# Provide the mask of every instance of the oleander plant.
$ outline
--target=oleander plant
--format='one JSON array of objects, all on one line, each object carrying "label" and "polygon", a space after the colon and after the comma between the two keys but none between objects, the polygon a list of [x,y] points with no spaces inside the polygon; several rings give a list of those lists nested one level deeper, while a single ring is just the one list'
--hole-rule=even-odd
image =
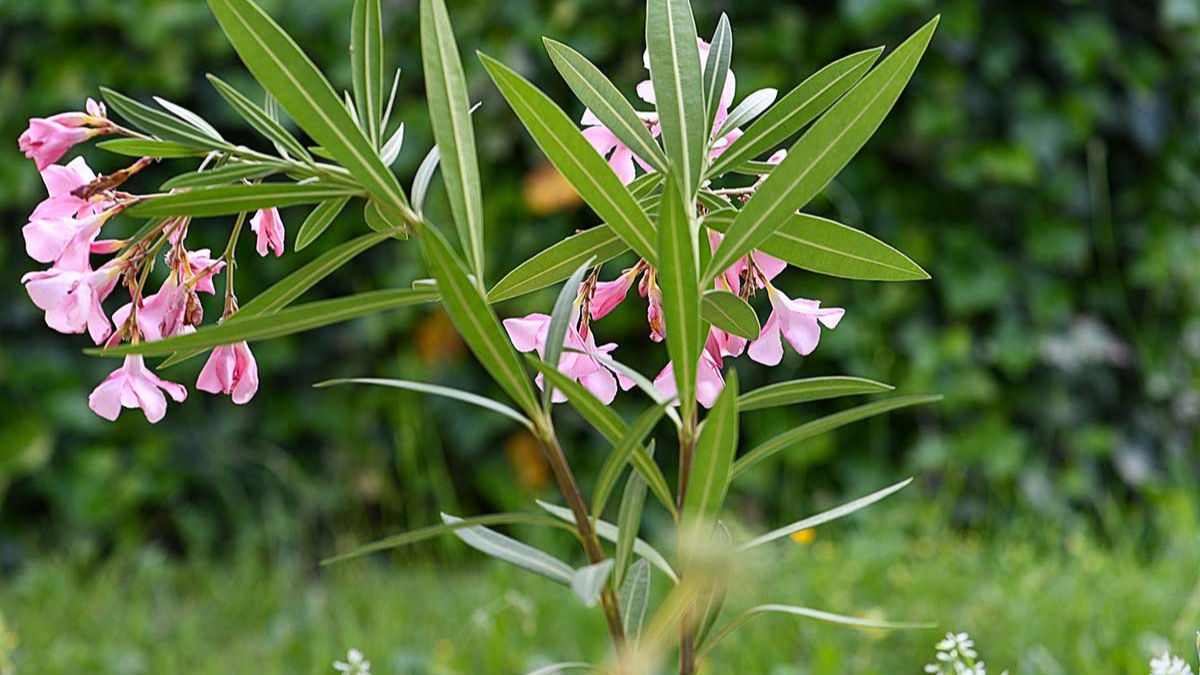
[{"label": "oleander plant", "polygon": [[[561,504],[539,502],[524,512],[442,516],[442,522],[336,555],[329,564],[451,533],[473,549],[564,586],[568,595],[601,613],[613,647],[593,662],[565,661],[536,671],[662,672],[673,661],[682,675],[694,674],[713,649],[736,649],[736,629],[758,615],[777,614],[879,629],[917,626],[770,602],[727,612],[727,591],[771,576],[756,554],[761,547],[858,511],[904,488],[908,480],[764,534],[745,534],[722,509],[737,476],[820,434],[892,410],[937,401],[934,395],[889,395],[889,385],[851,376],[812,376],[742,392],[732,362],[740,358],[768,367],[780,364],[786,347],[808,356],[847,312],[783,290],[789,275],[818,274],[849,280],[904,282],[929,278],[919,264],[868,233],[802,211],[870,139],[900,97],[935,32],[936,17],[887,54],[882,46],[853,53],[818,70],[782,96],[770,88],[739,96],[732,66],[733,31],[723,16],[709,40],[700,39],[688,0],[648,0],[646,10],[646,80],[637,84],[634,104],[583,53],[547,38],[547,54],[585,111],[578,121],[515,70],[480,52],[481,64],[544,155],[601,222],[563,238],[490,284],[475,130],[459,47],[443,0],[420,1],[421,56],[433,146],[406,191],[392,169],[404,142],[404,123],[391,119],[400,75],[386,77],[381,0],[355,0],[351,30],[352,90],[340,96],[302,48],[252,0],[208,0],[211,11],[263,92],[252,96],[210,75],[216,92],[262,137],[258,149],[230,143],[205,118],[160,97],[154,107],[107,88],[80,111],[31,120],[18,145],[41,172],[49,194],[22,229],[28,255],[49,268],[24,275],[22,284],[53,330],[90,336],[90,355],[123,360],[87,399],[94,413],[110,420],[138,408],[152,424],[188,397],[188,388],[155,372],[208,353],[195,388],[249,405],[260,386],[258,367],[248,344],[406,306],[439,302],[478,361],[508,398],[506,402],[430,383],[365,377],[320,383],[393,387],[448,398],[505,416],[535,437],[560,491]],[[364,233],[321,254],[243,304],[234,281],[241,235],[248,224],[257,256],[285,255],[288,234],[278,208],[313,205],[291,242],[296,251],[318,239],[344,210],[361,211]],[[429,277],[402,287],[297,305],[299,297],[373,246],[419,246]],[[604,318],[635,289],[646,305],[649,340],[665,344],[665,367],[648,376],[621,363],[616,344],[597,339]],[[887,396],[804,424],[739,453],[739,425],[745,412],[864,394]],[[612,446],[597,475],[581,482],[555,429],[555,413],[565,402]],[[514,526],[550,528],[578,541],[580,561],[566,561],[499,531]],[[127,169],[97,176],[80,157],[62,163],[74,146],[100,137],[99,148],[132,158]],[[500,319],[495,304],[562,284],[548,312]],[[223,253],[188,248],[188,230],[200,219],[223,224],[230,233]],[[134,188],[146,166],[177,158],[193,164],[157,188]],[[448,197],[451,223],[434,222],[423,208],[432,182],[439,173]],[[627,421],[608,407],[622,391],[646,399],[645,412]],[[654,543],[641,538],[650,510],[661,510],[674,532]],[[221,317],[205,326],[202,294],[214,294],[224,274]],[[118,217],[141,223],[131,237],[105,238],[104,227]],[[669,445],[651,439],[661,426],[671,431]]]}]

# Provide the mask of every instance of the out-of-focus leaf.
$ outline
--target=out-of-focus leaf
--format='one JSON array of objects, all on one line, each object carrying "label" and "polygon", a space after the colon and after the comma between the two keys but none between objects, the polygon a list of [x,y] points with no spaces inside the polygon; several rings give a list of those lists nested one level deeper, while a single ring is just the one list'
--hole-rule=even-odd
[{"label": "out-of-focus leaf", "polygon": [[455,520],[451,522],[425,527],[389,537],[321,561],[322,565],[334,564],[377,552],[405,546],[423,541],[464,528],[486,525],[528,525],[543,526],[572,531],[573,527],[566,525],[559,520],[534,513],[498,513]]},{"label": "out-of-focus leaf", "polygon": [[575,570],[572,576],[570,585],[573,591],[587,607],[594,607],[599,601],[604,588],[612,571],[614,561],[610,558],[594,564]]},{"label": "out-of-focus leaf", "polygon": [[[614,556],[615,563],[614,586],[623,587],[623,581],[631,563],[635,545],[642,519],[647,488],[645,480],[637,471],[632,471],[626,481],[620,504],[617,521],[618,535]],[[653,458],[654,446],[652,440],[646,453]]]},{"label": "out-of-focus leaf", "polygon": [[640,637],[644,624],[649,602],[650,576],[650,563],[644,559],[640,559],[632,564],[626,577],[620,587],[619,598],[625,635],[628,640],[635,641]]},{"label": "out-of-focus leaf", "polygon": [[742,551],[789,536],[794,533],[813,528],[823,524],[852,514],[885,498],[909,485],[914,479],[910,478],[896,484],[837,507],[778,529],[769,532],[743,544],[738,549]]},{"label": "out-of-focus leaf", "polygon": [[[635,539],[634,552],[646,560],[665,574],[676,584],[679,580],[678,576],[662,554],[643,540]],[[606,540],[614,543],[618,541],[620,534],[617,526],[604,520],[592,519],[597,535]],[[537,504],[549,513],[562,521],[574,524],[575,520],[573,512],[568,508],[537,500]]]},{"label": "out-of-focus leaf", "polygon": [[628,429],[620,441],[616,443],[602,466],[593,489],[592,506],[591,510],[594,517],[598,518],[602,516],[612,490],[631,455],[642,446],[646,438],[662,418],[668,404],[659,404],[643,412]]},{"label": "out-of-focus leaf", "polygon": [[[569,565],[540,550],[480,525],[452,530],[454,535],[471,547],[488,555],[567,586],[571,586],[574,571]],[[462,519],[446,514],[442,514],[443,521],[447,524],[463,523]]]},{"label": "out-of-focus leaf", "polygon": [[772,613],[788,614],[851,627],[878,629],[913,629],[932,628],[937,624],[892,622],[853,617],[808,608],[776,604],[766,604],[751,608],[743,612],[729,622],[709,641],[703,647],[702,653],[706,652],[747,621],[758,615]]}]

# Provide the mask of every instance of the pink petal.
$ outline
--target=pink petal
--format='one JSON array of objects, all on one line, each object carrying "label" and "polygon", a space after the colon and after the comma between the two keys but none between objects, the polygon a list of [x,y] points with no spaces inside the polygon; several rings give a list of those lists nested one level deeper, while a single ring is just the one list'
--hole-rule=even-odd
[{"label": "pink petal", "polygon": [[522,318],[504,319],[503,324],[515,347],[522,352],[543,351],[547,336],[551,317],[547,315],[534,313]]},{"label": "pink petal", "polygon": [[89,408],[99,416],[110,421],[115,421],[119,416],[122,405],[122,391],[124,387],[125,380],[122,369],[118,369],[92,391],[88,399]]},{"label": "pink petal", "polygon": [[777,310],[773,310],[766,324],[762,328],[759,338],[753,341],[748,348],[747,353],[751,359],[764,365],[773,366],[777,365],[782,361],[783,351],[780,335],[780,321]]}]

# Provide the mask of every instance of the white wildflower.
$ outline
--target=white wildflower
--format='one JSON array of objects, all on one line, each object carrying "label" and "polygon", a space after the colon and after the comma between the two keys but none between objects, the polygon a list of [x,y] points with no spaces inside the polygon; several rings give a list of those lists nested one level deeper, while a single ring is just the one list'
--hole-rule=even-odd
[{"label": "white wildflower", "polygon": [[937,652],[935,656],[935,662],[924,666],[924,672],[933,675],[987,675],[985,663],[977,659],[978,655],[975,650],[973,641],[967,633],[949,633],[935,645]]},{"label": "white wildflower", "polygon": [[363,655],[359,650],[351,648],[347,653],[346,661],[335,661],[333,665],[334,669],[345,675],[370,675],[370,662],[365,660]]},{"label": "white wildflower", "polygon": [[1172,655],[1168,652],[1164,652],[1160,657],[1154,658],[1149,662],[1151,675],[1193,675],[1193,672],[1189,664],[1182,659]]}]

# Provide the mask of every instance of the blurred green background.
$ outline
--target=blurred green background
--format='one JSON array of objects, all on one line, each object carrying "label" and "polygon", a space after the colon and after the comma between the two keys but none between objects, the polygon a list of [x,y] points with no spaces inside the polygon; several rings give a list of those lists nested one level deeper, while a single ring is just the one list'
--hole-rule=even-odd
[{"label": "blurred green background", "polygon": [[[753,527],[781,522],[912,474],[919,478],[897,529],[1043,541],[1051,551],[1078,532],[1145,562],[1183,540],[1194,549],[1200,392],[1200,8],[1196,0],[992,2],[969,0],[847,0],[800,3],[696,0],[697,22],[706,35],[725,11],[733,22],[739,98],[763,86],[786,91],[820,66],[844,54],[879,44],[893,46],[936,12],[942,25],[911,84],[881,130],[811,209],[869,231],[908,253],[935,277],[920,285],[849,282],[790,271],[780,287],[848,310],[845,320],[807,360],[791,355],[776,369],[737,360],[744,387],[801,376],[848,374],[883,380],[908,393],[943,392],[944,404],[862,423],[794,450],[736,487],[731,505]],[[28,118],[76,108],[105,84],[146,101],[156,94],[196,109],[239,142],[258,143],[203,79],[209,71],[251,92],[253,88],[204,3],[174,0],[0,0],[0,135],[12,144],[0,157],[0,208],[10,233],[0,241],[5,305],[0,328],[0,567],[15,574],[49,554],[89,565],[150,549],[183,559],[218,558],[240,549],[286,551],[307,562],[360,541],[435,520],[438,510],[465,513],[522,508],[554,492],[534,447],[503,418],[391,390],[309,388],[310,383],[340,376],[402,376],[499,396],[434,307],[398,312],[256,346],[262,386],[253,404],[240,408],[195,391],[155,427],[133,412],[111,425],[86,410],[86,395],[114,364],[82,357],[83,339],[50,332],[18,283],[36,265],[25,256],[19,230],[43,191],[37,172],[15,147]],[[635,0],[450,1],[462,50],[488,52],[528,75],[573,115],[582,112],[540,48],[542,34],[567,41],[596,61],[631,97],[642,70],[642,3]],[[473,59],[467,58],[485,190],[492,281],[553,240],[596,221],[584,208],[546,206],[558,188],[544,173],[543,158]],[[395,117],[408,125],[398,171],[406,185],[432,140],[422,102],[416,1],[384,0],[389,62],[404,69]],[[340,87],[349,88],[348,0],[262,0]],[[409,244],[377,247],[312,293],[313,298],[406,284],[424,274]],[[243,257],[238,292],[245,300],[288,271],[365,228],[355,213],[345,215],[315,246],[277,260]],[[620,342],[619,358],[653,376],[665,360],[664,350],[646,340],[641,302],[632,301],[596,327],[602,339]],[[750,444],[847,403],[763,412],[748,420]],[[573,460],[589,476],[605,449],[574,414],[561,415]],[[548,310],[554,290],[500,305],[503,317]],[[193,242],[221,248],[228,222],[193,227]],[[463,560],[461,546],[448,542],[417,551],[420,559]],[[135,186],[148,188],[190,164],[158,165]],[[87,150],[92,167],[107,172],[122,166],[122,158]],[[167,372],[168,378],[193,385],[200,361]],[[615,404],[628,417],[644,402],[629,393]],[[286,210],[290,243],[304,210]]]}]

